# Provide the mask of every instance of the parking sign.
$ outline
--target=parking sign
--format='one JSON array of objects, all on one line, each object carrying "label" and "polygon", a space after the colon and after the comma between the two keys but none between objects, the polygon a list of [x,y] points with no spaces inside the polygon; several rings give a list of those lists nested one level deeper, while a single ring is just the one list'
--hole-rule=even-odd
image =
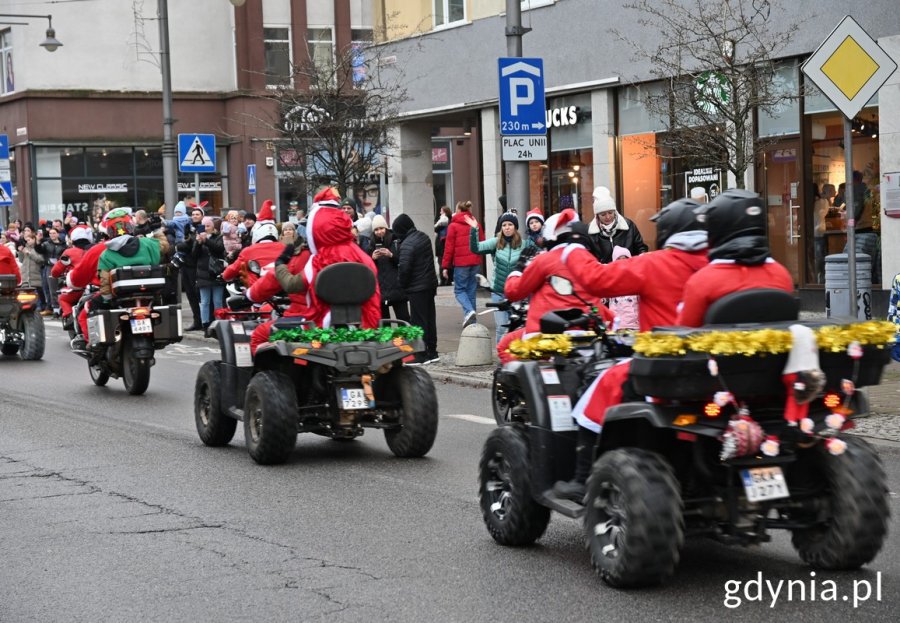
[{"label": "parking sign", "polygon": [[501,135],[546,135],[545,112],[545,98],[543,72],[543,61],[539,58],[500,58],[498,63],[499,75],[500,129]]}]

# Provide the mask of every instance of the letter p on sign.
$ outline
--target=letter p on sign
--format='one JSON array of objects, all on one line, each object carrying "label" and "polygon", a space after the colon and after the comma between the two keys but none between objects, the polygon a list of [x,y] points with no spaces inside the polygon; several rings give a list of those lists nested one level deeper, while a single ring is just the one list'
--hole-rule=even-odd
[{"label": "letter p on sign", "polygon": [[510,107],[512,115],[519,115],[518,110],[519,106],[528,106],[534,103],[534,83],[532,79],[525,77],[513,77],[509,79],[510,97]]}]

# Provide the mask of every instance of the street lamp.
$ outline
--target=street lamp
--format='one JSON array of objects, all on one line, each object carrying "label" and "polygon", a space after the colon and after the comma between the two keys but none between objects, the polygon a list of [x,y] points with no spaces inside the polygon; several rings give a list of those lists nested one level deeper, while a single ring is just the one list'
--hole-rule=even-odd
[{"label": "street lamp", "polygon": [[53,52],[63,45],[62,43],[55,38],[55,31],[52,27],[52,15],[24,14],[0,14],[0,18],[32,18],[39,19],[44,18],[48,19],[48,28],[46,31],[46,39],[38,45],[45,48],[49,52]]}]

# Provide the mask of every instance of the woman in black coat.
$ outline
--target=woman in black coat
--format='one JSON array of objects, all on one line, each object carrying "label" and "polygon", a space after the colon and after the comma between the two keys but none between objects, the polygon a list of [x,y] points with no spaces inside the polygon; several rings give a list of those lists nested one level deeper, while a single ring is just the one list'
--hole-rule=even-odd
[{"label": "woman in black coat", "polygon": [[215,310],[224,307],[224,285],[216,280],[217,275],[224,269],[224,259],[225,255],[224,240],[213,217],[203,217],[203,231],[197,234],[193,242],[192,255],[196,260],[196,282],[200,297],[200,311],[202,328],[206,329],[214,318]]},{"label": "woman in black coat", "polygon": [[399,242],[388,227],[385,219],[380,215],[375,215],[372,221],[373,231],[371,256],[376,265],[381,296],[381,310],[382,318],[390,318],[390,308],[393,308],[395,318],[399,320],[410,321],[410,316],[406,294],[399,284],[399,274],[398,270],[399,256]]}]

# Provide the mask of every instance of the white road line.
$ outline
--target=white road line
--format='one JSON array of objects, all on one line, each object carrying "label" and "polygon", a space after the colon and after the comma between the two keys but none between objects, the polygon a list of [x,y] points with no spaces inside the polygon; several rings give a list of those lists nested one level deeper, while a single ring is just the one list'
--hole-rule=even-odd
[{"label": "white road line", "polygon": [[466,414],[447,414],[443,417],[453,418],[476,423],[489,425],[492,426],[496,426],[496,421],[492,418],[488,418],[474,415]]}]

